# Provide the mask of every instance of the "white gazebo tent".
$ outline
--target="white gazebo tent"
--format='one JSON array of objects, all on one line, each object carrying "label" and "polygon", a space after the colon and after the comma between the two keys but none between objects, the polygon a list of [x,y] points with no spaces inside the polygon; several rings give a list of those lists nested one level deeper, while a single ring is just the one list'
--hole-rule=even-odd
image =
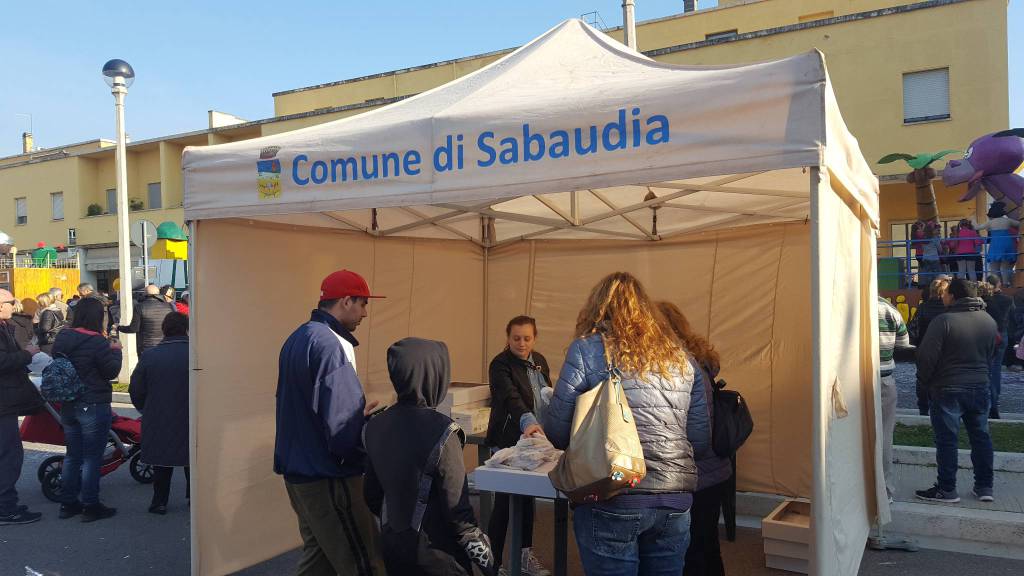
[{"label": "white gazebo tent", "polygon": [[756,420],[756,431],[739,455],[739,489],[804,497],[812,499],[812,573],[841,576],[856,574],[870,524],[888,517],[880,459],[875,270],[878,183],[843,123],[820,52],[744,67],[685,67],[662,64],[624,47],[575,19],[559,25],[501,60],[440,87],[363,115],[260,139],[184,151],[185,217],[191,223],[194,278],[192,326],[192,561],[195,574],[225,574],[296,547],[299,538],[282,481],[272,470],[277,354],[283,341],[316,302],[321,277],[342,267],[359,271],[386,300],[375,301],[358,335],[357,366],[369,398],[390,397],[384,350],[407,334],[447,341],[456,381],[485,382],[489,359],[502,348],[506,319],[525,312],[538,318],[540,345],[557,373],[581,303],[596,280],[614,270],[629,270],[643,281],[653,297],[677,303],[722,354],[723,377],[746,397]]}]

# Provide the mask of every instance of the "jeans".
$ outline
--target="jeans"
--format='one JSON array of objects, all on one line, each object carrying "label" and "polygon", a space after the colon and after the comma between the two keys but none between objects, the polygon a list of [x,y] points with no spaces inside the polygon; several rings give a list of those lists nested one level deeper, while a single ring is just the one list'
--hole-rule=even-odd
[{"label": "jeans", "polygon": [[1008,344],[1008,335],[1005,331],[1000,334],[1002,339],[1001,344],[995,348],[994,354],[990,362],[989,381],[990,403],[990,412],[993,414],[998,414],[999,402],[1001,391],[1002,364]]},{"label": "jeans", "polygon": [[24,452],[19,432],[18,415],[13,414],[0,417],[0,515],[7,515],[13,513],[18,504],[18,495],[16,489],[16,484],[20,476],[24,459]]},{"label": "jeans", "polygon": [[99,484],[104,453],[108,441],[112,415],[110,403],[88,403],[79,401],[66,403],[62,406],[61,419],[65,435],[66,455],[62,465],[62,474],[61,499],[62,503],[73,504],[79,501],[83,504],[99,504]]},{"label": "jeans", "polygon": [[573,526],[583,568],[586,576],[653,576],[657,575],[680,576],[684,566],[685,554],[689,544],[690,512],[670,509],[648,508],[632,509],[603,507],[599,504],[577,506],[573,515]]},{"label": "jeans", "polygon": [[976,487],[991,489],[993,485],[993,448],[988,425],[989,401],[989,392],[987,388],[980,387],[970,390],[954,391],[940,390],[931,392],[931,420],[933,428],[936,448],[936,459],[938,470],[938,486],[945,492],[954,492],[956,488],[956,476],[958,464],[957,436],[961,419],[965,426],[970,440],[972,460]]}]

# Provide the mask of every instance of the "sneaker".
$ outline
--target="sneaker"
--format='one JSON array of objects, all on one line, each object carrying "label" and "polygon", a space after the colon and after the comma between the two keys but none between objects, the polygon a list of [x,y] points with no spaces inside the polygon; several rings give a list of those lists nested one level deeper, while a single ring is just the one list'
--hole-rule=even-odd
[{"label": "sneaker", "polygon": [[543,566],[533,553],[532,548],[522,548],[522,569],[523,573],[532,576],[550,576],[551,572],[545,568]]},{"label": "sneaker", "polygon": [[91,522],[112,517],[117,514],[117,509],[105,506],[101,503],[83,505],[82,512],[82,522]]},{"label": "sneaker", "polygon": [[166,515],[167,511],[167,505],[151,505],[148,510],[149,513],[160,515]]},{"label": "sneaker", "polygon": [[926,490],[919,490],[915,492],[917,498],[922,500],[945,503],[957,503],[961,501],[956,491],[946,492],[942,490],[936,485],[931,488]]},{"label": "sneaker", "polygon": [[81,513],[83,508],[81,503],[76,502],[69,504],[62,504],[58,516],[59,519],[67,519],[72,517]]},{"label": "sneaker", "polygon": [[994,502],[993,492],[992,488],[983,488],[975,487],[972,491],[972,493],[979,501],[984,502]]},{"label": "sneaker", "polygon": [[42,518],[42,513],[31,512],[27,510],[21,511],[15,511],[12,513],[4,515],[0,515],[0,526],[5,525],[31,524],[38,521]]}]

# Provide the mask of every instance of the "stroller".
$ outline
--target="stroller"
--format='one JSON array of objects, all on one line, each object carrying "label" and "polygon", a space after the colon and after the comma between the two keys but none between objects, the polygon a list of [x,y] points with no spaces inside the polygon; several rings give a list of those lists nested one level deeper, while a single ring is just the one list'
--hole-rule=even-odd
[{"label": "stroller", "polygon": [[[99,475],[104,476],[114,471],[127,461],[132,478],[143,484],[153,483],[154,477],[152,467],[141,462],[141,420],[114,415]],[[41,412],[25,417],[20,429],[20,434],[23,441],[56,445],[64,445],[64,432],[60,422],[59,405],[46,402]],[[65,455],[54,455],[47,458],[40,464],[37,473],[45,497],[54,502],[60,501],[62,463]]]}]

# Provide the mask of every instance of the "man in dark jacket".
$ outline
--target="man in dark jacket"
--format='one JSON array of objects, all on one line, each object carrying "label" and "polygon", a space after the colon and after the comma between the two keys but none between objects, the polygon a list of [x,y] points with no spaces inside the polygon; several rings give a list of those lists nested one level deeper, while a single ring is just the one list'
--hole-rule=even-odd
[{"label": "man in dark jacket", "polygon": [[[189,478],[188,426],[189,422],[189,366],[188,317],[175,311],[164,318],[162,328],[165,338],[160,344],[144,353],[132,374],[129,391],[133,405],[144,415],[142,431],[142,461],[154,467],[154,492],[148,512],[162,515],[166,513],[174,467],[184,467],[187,483]],[[186,499],[190,495],[186,486]]]},{"label": "man in dark jacket", "polygon": [[959,422],[963,418],[970,439],[975,481],[974,494],[982,501],[993,501],[993,449],[988,430],[989,393],[988,388],[989,363],[996,343],[996,323],[985,311],[985,304],[977,295],[976,284],[962,279],[953,279],[944,295],[948,311],[932,321],[917,351],[917,377],[919,385],[929,391],[931,419],[935,434],[938,481],[932,488],[915,492],[919,499],[951,503],[960,501],[956,488],[958,461],[957,441]]},{"label": "man in dark jacket", "polygon": [[163,294],[155,285],[148,285],[147,290],[147,295],[133,310],[133,316],[129,325],[118,325],[119,332],[136,334],[136,346],[137,352],[140,356],[145,351],[156,346],[163,340],[162,325],[164,318],[170,313],[175,311],[173,303],[173,295],[169,301],[166,292],[167,286]]},{"label": "man in dark jacket", "polygon": [[0,288],[0,525],[33,523],[42,518],[40,513],[31,512],[24,506],[19,505],[17,492],[15,487],[20,475],[24,459],[24,454],[19,431],[18,416],[30,414],[41,408],[44,403],[29,378],[27,368],[38,348],[30,344],[23,349],[17,343],[14,336],[14,328],[10,321],[14,311],[15,297],[8,291]]},{"label": "man in dark jacket", "polygon": [[388,573],[392,575],[472,575],[474,562],[486,572],[493,569],[494,559],[488,540],[478,526],[470,502],[463,459],[464,433],[452,420],[434,409],[445,398],[450,381],[450,365],[447,347],[444,343],[407,337],[392,345],[387,352],[388,371],[398,399],[396,405],[366,424],[365,433],[367,460],[365,497],[370,509],[382,521],[382,548]]},{"label": "man in dark jacket", "polygon": [[364,279],[353,271],[341,270],[328,275],[322,283],[318,308],[312,312],[310,321],[296,329],[283,345],[280,355],[277,393],[274,471],[283,475],[292,506],[297,516],[304,549],[297,570],[298,576],[379,574],[383,574],[373,541],[373,518],[360,495],[363,490],[364,454],[361,439],[365,416],[377,403],[367,405],[355,366],[355,346],[359,345],[352,333],[366,315],[366,306],[371,295]]}]

